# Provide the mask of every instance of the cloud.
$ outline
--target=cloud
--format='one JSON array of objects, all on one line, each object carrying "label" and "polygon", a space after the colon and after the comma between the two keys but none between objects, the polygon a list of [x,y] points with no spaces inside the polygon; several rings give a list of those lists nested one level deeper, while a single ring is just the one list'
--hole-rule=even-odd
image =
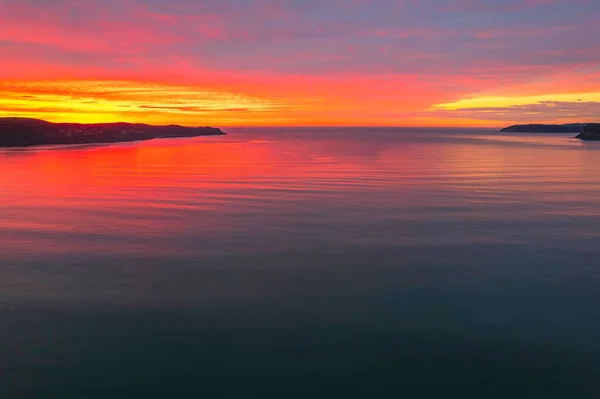
[{"label": "cloud", "polygon": [[[80,120],[88,122],[101,122],[118,120],[124,117],[133,121],[151,121],[168,122],[170,114],[192,125],[206,117],[228,118],[228,113],[232,116],[248,112],[250,119],[272,111],[282,106],[274,101],[222,92],[208,91],[198,88],[156,84],[144,84],[137,82],[117,81],[75,82],[4,83],[0,85],[0,116],[39,116],[49,120],[62,121],[75,117]],[[20,93],[31,93],[26,96]]]},{"label": "cloud", "polygon": [[595,121],[600,119],[600,101],[541,101],[536,103],[519,105],[491,107],[460,108],[448,110],[436,110],[424,113],[421,115],[430,117],[443,118],[459,118],[498,121],[531,122],[572,121],[578,121],[582,122]]},{"label": "cloud", "polygon": [[[554,1],[509,0],[502,2],[464,0],[451,2],[432,0],[400,3],[392,1],[350,2],[305,0],[301,1],[203,1],[175,0],[167,2],[152,0],[0,0],[0,40],[31,47],[30,53],[39,53],[35,46],[45,46],[45,59],[75,57],[77,52],[91,65],[100,65],[112,70],[141,62],[151,64],[160,59],[183,58],[196,65],[215,68],[229,67],[238,70],[268,70],[278,73],[338,73],[342,72],[373,73],[424,73],[440,75],[449,72],[477,70],[477,66],[493,62],[501,66],[542,64],[589,63],[600,61],[596,43],[584,40],[583,34],[600,33],[600,29],[591,24],[588,32],[581,32],[580,25],[568,21],[585,21],[587,13],[600,10],[600,6],[588,4],[573,5],[566,11]],[[437,63],[411,62],[429,55],[443,61]],[[547,56],[551,50],[568,59]],[[534,8],[535,13],[522,12]],[[573,60],[573,51],[580,55]]]}]

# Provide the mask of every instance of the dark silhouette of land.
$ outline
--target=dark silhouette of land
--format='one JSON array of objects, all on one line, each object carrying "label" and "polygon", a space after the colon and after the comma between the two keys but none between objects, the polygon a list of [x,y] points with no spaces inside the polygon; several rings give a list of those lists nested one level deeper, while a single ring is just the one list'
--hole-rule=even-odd
[{"label": "dark silhouette of land", "polygon": [[532,124],[516,125],[510,126],[501,130],[501,132],[510,132],[533,133],[578,133],[582,132],[584,128],[589,124],[586,123],[573,123],[569,124],[564,124],[560,125],[550,124]]},{"label": "dark silhouette of land", "polygon": [[124,142],[162,138],[191,137],[201,136],[224,135],[225,133],[218,128],[206,127],[186,127],[177,125],[155,126],[145,124],[119,123],[86,124],[70,123],[53,123],[37,119],[25,118],[0,118],[0,147],[15,147],[58,144],[80,144]]},{"label": "dark silhouette of land", "polygon": [[593,123],[587,125],[580,134],[575,137],[584,140],[600,140],[600,123]]}]

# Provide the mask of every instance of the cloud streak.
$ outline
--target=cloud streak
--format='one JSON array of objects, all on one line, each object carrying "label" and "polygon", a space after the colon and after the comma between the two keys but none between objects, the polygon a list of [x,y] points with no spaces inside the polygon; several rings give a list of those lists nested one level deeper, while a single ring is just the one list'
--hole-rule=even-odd
[{"label": "cloud streak", "polygon": [[422,114],[426,116],[441,118],[476,119],[496,121],[529,122],[546,122],[550,119],[559,122],[566,122],[574,120],[578,120],[584,122],[597,121],[600,117],[600,101],[577,101],[573,102],[561,101],[541,101],[536,103],[519,105],[515,105],[500,107],[484,107],[462,108],[447,110],[436,110]]}]

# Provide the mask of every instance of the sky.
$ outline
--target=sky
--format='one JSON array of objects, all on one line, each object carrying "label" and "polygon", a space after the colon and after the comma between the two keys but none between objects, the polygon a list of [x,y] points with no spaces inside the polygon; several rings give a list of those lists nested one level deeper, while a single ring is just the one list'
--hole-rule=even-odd
[{"label": "sky", "polygon": [[522,122],[545,123],[600,121],[600,0],[39,0],[0,0],[0,116],[34,117],[57,122],[101,122],[122,121],[164,124],[236,126],[500,126]]}]

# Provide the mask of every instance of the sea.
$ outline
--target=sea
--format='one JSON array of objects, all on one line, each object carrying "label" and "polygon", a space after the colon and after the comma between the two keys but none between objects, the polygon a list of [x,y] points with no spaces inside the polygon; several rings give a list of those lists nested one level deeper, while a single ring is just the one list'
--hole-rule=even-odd
[{"label": "sea", "polygon": [[600,142],[583,142],[562,134],[507,134],[485,129],[397,128],[230,128],[227,136],[156,140],[106,145],[50,146],[0,150],[0,399],[374,398],[600,399]]}]

